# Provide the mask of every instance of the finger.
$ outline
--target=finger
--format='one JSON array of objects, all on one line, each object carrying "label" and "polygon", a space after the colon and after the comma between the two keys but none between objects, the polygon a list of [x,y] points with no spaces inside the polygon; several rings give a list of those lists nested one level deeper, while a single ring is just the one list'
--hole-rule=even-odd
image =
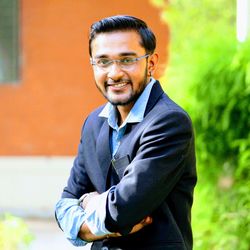
[{"label": "finger", "polygon": [[152,217],[148,216],[147,217],[143,219],[140,223],[141,224],[144,226],[152,223]]}]

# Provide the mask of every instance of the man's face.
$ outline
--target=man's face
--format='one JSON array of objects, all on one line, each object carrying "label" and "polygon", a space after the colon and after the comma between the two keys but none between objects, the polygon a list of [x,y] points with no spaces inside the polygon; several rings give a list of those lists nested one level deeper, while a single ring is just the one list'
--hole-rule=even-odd
[{"label": "man's face", "polygon": [[[105,68],[100,67],[97,65],[93,65],[94,75],[97,87],[108,101],[115,105],[126,105],[134,103],[138,97],[142,92],[149,81],[148,70],[148,58],[144,58],[127,67],[123,68],[116,62]],[[135,58],[146,55],[145,49],[140,44],[140,37],[138,33],[134,31],[115,31],[117,32],[102,33],[97,35],[95,39],[93,40],[91,45],[92,51],[92,59],[97,62],[100,59],[114,59]]]}]

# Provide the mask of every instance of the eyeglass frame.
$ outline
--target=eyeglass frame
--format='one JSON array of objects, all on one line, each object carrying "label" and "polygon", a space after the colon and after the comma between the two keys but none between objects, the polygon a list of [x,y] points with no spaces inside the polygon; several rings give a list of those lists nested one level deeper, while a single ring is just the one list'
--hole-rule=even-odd
[{"label": "eyeglass frame", "polygon": [[[124,57],[124,59],[109,59],[107,57],[107,60],[111,61],[106,65],[102,66],[97,64],[97,63],[93,61],[95,60],[92,58],[90,58],[90,62],[92,66],[96,66],[100,69],[104,70],[108,70],[110,66],[111,66],[116,62],[119,66],[121,68],[126,70],[126,67],[133,66],[134,66],[136,62],[140,61],[142,59],[147,58],[152,54],[145,54],[145,55],[138,57],[133,58],[133,61],[131,61],[131,64],[126,65],[125,63],[125,65],[120,62],[126,58],[127,58],[130,56]],[[100,59],[102,59],[101,57]]]}]

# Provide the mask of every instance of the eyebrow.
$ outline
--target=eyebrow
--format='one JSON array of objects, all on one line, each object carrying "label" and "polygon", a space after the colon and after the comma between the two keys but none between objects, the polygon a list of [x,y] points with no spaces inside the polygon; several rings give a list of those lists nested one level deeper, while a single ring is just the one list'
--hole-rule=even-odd
[{"label": "eyebrow", "polygon": [[[138,56],[137,53],[133,52],[122,52],[124,53],[120,53],[118,56],[118,57],[133,56]],[[102,55],[98,55],[94,57],[95,59],[102,58],[109,58],[109,56],[105,54],[100,54]]]}]

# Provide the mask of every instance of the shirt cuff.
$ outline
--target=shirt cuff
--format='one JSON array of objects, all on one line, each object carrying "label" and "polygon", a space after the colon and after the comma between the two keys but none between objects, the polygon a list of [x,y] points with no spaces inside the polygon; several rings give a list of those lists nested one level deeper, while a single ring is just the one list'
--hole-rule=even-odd
[{"label": "shirt cuff", "polygon": [[55,210],[56,212],[56,217],[58,222],[66,237],[74,246],[83,246],[87,244],[88,243],[82,240],[78,237],[78,235],[79,231],[86,218],[86,214],[82,208],[78,205],[78,199],[63,198],[57,202]]},{"label": "shirt cuff", "polygon": [[97,196],[94,196],[88,203],[85,210],[86,215],[86,219],[85,222],[89,228],[92,233],[97,236],[102,236],[107,234],[111,234],[111,232],[107,230],[105,226],[106,210],[106,203],[108,194],[111,190],[115,188],[114,186],[110,188],[110,189],[103,193]]}]

